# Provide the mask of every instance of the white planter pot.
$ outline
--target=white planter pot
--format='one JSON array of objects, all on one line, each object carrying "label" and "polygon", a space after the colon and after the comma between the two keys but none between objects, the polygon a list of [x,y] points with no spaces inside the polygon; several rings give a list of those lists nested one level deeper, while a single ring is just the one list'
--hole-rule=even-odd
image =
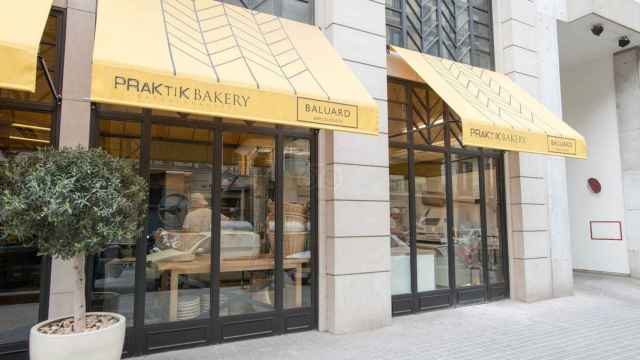
[{"label": "white planter pot", "polygon": [[31,328],[29,342],[30,360],[120,360],[123,348],[126,328],[126,319],[121,315],[113,313],[89,313],[92,314],[105,314],[119,319],[117,323],[107,328],[92,332],[64,335],[50,335],[41,333],[37,329],[45,324],[59,320],[49,320],[38,324]]}]

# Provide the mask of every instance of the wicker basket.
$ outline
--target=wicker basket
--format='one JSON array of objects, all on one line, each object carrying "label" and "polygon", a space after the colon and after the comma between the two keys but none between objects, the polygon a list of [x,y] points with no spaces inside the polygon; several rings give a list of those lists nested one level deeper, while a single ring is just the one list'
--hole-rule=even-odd
[{"label": "wicker basket", "polygon": [[285,202],[284,205],[284,210],[285,214],[296,214],[304,216],[306,215],[307,209],[306,205],[304,204]]},{"label": "wicker basket", "polygon": [[[298,215],[306,217],[307,213],[307,208],[306,204],[294,203],[288,202],[283,203],[283,208],[285,215]],[[275,213],[274,204],[273,202],[270,202],[268,206],[268,211],[271,216]]]},{"label": "wicker basket", "polygon": [[[284,234],[283,255],[285,258],[294,254],[305,251],[305,246],[308,232],[290,232]],[[275,233],[270,231],[267,234],[270,244],[272,255],[275,251]]]}]

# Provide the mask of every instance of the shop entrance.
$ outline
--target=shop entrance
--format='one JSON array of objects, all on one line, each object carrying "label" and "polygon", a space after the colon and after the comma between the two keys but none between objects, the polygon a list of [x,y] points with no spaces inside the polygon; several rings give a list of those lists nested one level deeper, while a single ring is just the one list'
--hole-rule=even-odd
[{"label": "shop entrance", "polygon": [[502,153],[485,149],[464,147],[460,140],[460,124],[455,115],[437,95],[425,85],[389,80],[389,108],[391,247],[393,314],[398,315],[439,308],[505,298],[508,294],[506,242],[504,225]]},{"label": "shop entrance", "polygon": [[93,310],[113,311],[126,315],[128,320],[127,352],[144,353],[312,329],[316,328],[316,224],[315,131],[168,113],[102,106],[95,110],[94,143],[116,156],[128,159],[149,182],[148,215],[140,238],[122,241],[95,258],[91,267],[93,282],[90,291]]}]

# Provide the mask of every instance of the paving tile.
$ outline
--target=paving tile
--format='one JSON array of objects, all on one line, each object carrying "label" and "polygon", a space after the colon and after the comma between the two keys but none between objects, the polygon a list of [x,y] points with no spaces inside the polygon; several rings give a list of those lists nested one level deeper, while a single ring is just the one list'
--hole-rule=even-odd
[{"label": "paving tile", "polygon": [[166,353],[143,357],[138,360],[195,360],[206,359],[239,360],[301,359],[308,360],[364,359],[397,360],[421,359],[432,360],[514,360],[635,360],[640,359],[640,280],[579,273],[575,277],[575,296],[528,304],[508,300],[395,318],[392,326],[372,331],[339,336],[320,332],[308,332]]}]

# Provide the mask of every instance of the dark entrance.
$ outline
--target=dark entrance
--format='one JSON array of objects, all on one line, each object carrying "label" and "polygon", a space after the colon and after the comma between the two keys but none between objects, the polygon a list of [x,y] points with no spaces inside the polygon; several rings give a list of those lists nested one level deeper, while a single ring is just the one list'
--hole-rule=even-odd
[{"label": "dark entrance", "polygon": [[217,119],[183,114],[101,105],[94,109],[92,143],[119,157],[128,159],[149,182],[149,208],[144,232],[138,239],[122,239],[93,260],[88,270],[93,280],[88,295],[93,309],[118,312],[128,317],[128,327],[126,350],[128,354],[139,354],[314,329],[317,323],[316,131],[249,122]]},{"label": "dark entrance", "polygon": [[398,315],[451,306],[501,299],[508,295],[507,260],[503,179],[503,161],[501,152],[463,146],[461,140],[461,125],[455,113],[426,85],[390,79],[388,88],[389,110],[391,246],[393,314]]}]

